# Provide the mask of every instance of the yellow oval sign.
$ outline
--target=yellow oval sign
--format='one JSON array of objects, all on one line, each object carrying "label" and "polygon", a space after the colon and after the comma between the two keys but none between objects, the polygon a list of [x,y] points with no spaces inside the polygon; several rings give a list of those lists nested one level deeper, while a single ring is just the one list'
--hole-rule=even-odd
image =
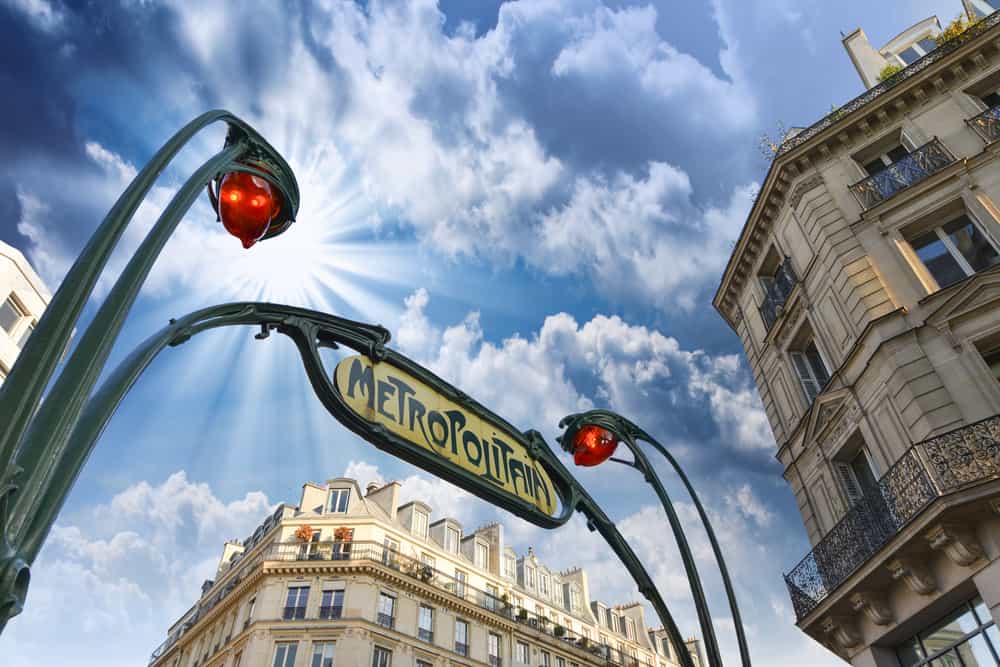
[{"label": "yellow oval sign", "polygon": [[381,425],[407,442],[430,452],[487,483],[533,505],[550,517],[556,513],[555,491],[548,474],[528,454],[518,435],[457,404],[412,375],[386,362],[374,364],[364,355],[354,355],[339,361],[334,373],[336,388],[349,407],[365,420]]}]

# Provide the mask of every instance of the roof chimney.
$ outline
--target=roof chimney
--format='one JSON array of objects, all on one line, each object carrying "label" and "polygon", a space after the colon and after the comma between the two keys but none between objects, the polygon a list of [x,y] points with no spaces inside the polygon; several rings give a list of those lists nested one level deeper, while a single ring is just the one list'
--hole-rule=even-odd
[{"label": "roof chimney", "polygon": [[379,489],[380,485],[376,482],[372,481],[367,484],[366,489],[366,495],[368,495]]}]

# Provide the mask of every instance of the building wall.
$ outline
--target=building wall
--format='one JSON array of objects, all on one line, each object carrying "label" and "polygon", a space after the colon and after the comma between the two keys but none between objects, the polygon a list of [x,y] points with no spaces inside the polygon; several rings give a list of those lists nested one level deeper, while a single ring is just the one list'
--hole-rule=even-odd
[{"label": "building wall", "polygon": [[[353,479],[331,479],[324,485],[306,484],[298,507],[282,506],[247,540],[226,542],[216,579],[205,583],[200,600],[170,628],[168,641],[155,652],[153,664],[174,667],[230,667],[252,665],[273,665],[280,642],[295,642],[297,649],[293,667],[310,667],[314,643],[334,641],[337,667],[369,667],[376,645],[392,651],[392,667],[417,667],[417,660],[432,664],[493,665],[487,650],[490,632],[500,636],[500,666],[573,667],[610,664],[597,645],[602,639],[613,648],[611,663],[627,667],[670,667],[677,664],[676,654],[664,655],[662,643],[654,644],[646,625],[641,604],[611,607],[614,628],[598,622],[591,610],[586,572],[578,568],[560,571],[545,566],[532,551],[520,557],[512,571],[503,566],[503,557],[513,552],[503,544],[502,525],[492,523],[464,536],[455,552],[445,549],[444,528],[461,526],[450,518],[431,522],[431,509],[421,502],[398,506],[398,482],[362,491]],[[342,614],[336,619],[320,618],[324,590],[343,590]],[[290,587],[309,587],[308,602],[300,617],[287,618],[286,607]],[[418,608],[423,604],[433,608],[433,641],[418,640]],[[379,624],[379,598],[382,593],[396,599],[392,628]],[[469,622],[469,655],[455,653],[455,626],[458,620]],[[490,555],[482,568],[475,563],[475,542],[489,545]],[[305,525],[318,536],[314,542],[304,543],[297,534]],[[336,512],[336,499],[345,491],[351,495],[345,512]],[[517,660],[517,641],[530,646],[528,661]],[[426,513],[427,536],[420,535],[416,512]],[[464,592],[456,586],[455,571],[467,574]],[[541,576],[548,577],[547,595],[541,590]],[[623,634],[618,619],[632,619]],[[534,585],[527,582],[526,571],[534,570]],[[496,598],[482,595],[493,586]],[[434,573],[416,568],[428,563]],[[351,530],[350,541],[345,543],[345,530]],[[333,555],[344,548],[343,559]]]},{"label": "building wall", "polygon": [[[1000,264],[942,288],[909,243],[918,235],[963,214],[1000,250],[1000,142],[985,139],[967,122],[988,109],[980,96],[1000,87],[1000,24],[988,30],[894,84],[845,109],[822,130],[777,155],[714,301],[741,339],[778,447],[777,453],[814,550],[796,569],[820,601],[799,615],[798,626],[855,665],[896,665],[895,647],[966,600],[981,596],[999,621],[997,521],[1000,465],[985,452],[1000,449],[1000,384],[983,357],[986,349],[1000,344]],[[912,467],[924,476],[895,491],[890,501],[906,503],[925,477],[935,499],[916,509],[890,541],[877,544],[857,569],[841,568],[837,560],[865,550],[866,532],[881,520],[894,520],[886,504],[866,515],[844,465],[864,451],[875,480]],[[936,140],[956,159],[877,203],[856,198],[850,187],[869,177],[862,165],[897,139],[912,153]],[[760,311],[766,291],[758,276],[771,272],[777,257],[793,268],[796,282],[770,327]],[[845,38],[856,65],[870,77],[877,58],[898,52],[936,24],[930,18],[900,34],[880,50],[865,54],[859,30]],[[810,334],[831,378],[815,398],[808,397],[792,358]],[[945,488],[938,479],[958,471],[965,481]],[[988,461],[976,474],[969,474],[970,461]],[[871,490],[881,503],[886,490]]]},{"label": "building wall", "polygon": [[0,383],[6,377],[13,365],[20,351],[20,342],[26,331],[38,321],[51,297],[46,287],[25,258],[19,251],[0,241],[0,305],[6,300],[11,300],[23,315],[10,332],[0,326]]}]

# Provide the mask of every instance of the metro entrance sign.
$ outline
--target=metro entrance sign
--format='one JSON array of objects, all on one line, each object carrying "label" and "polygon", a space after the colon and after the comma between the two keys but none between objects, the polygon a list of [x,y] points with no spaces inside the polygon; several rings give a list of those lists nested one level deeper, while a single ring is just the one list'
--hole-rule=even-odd
[{"label": "metro entrance sign", "polygon": [[528,451],[530,445],[521,434],[495,415],[423,369],[420,373],[438,388],[387,362],[373,364],[360,354],[343,359],[335,369],[335,386],[345,403],[366,421],[383,426],[394,436],[415,449],[410,455],[425,460],[420,465],[425,468],[444,468],[447,478],[472,476],[468,481],[477,486],[478,495],[502,495],[505,501],[516,504],[530,514],[539,511],[548,519],[556,512],[555,490],[547,473]]},{"label": "metro entrance sign", "polygon": [[[273,330],[288,337],[295,343],[316,396],[337,421],[380,449],[409,462],[543,528],[558,528],[579,511],[615,552],[660,617],[682,667],[695,667],[672,615],[640,561],[609,518],[569,472],[536,430],[523,432],[415,362],[385,346],[391,336],[385,328],[291,306],[251,302],[212,306],[175,320],[146,340],[94,389],[126,317],[157,256],[200,190],[214,182],[208,193],[226,228],[249,246],[282,233],[292,224],[298,209],[298,187],[288,164],[254,129],[226,111],[213,111],[196,118],[171,138],[128,186],[67,274],[0,389],[0,630],[23,609],[30,582],[30,570],[59,512],[105,426],[135,382],[163,349],[179,346],[202,331],[231,326],[259,326],[258,339],[267,339]],[[226,122],[230,129],[223,150],[203,164],[181,187],[118,278],[42,402],[43,393],[72,334],[73,328],[116,244],[160,172],[194,134],[215,121]],[[618,461],[639,469],[663,502],[692,590],[710,667],[722,667],[716,636],[692,555],[666,492],[636,442],[642,439],[658,448],[677,470],[696,503],[713,547],[729,597],[744,667],[750,664],[735,599],[712,530],[692,488],[669,453],[639,428],[614,413],[595,412],[567,417],[563,446],[572,449],[579,433],[596,428],[601,434],[594,442],[624,444],[634,453],[634,461]],[[343,358],[332,374],[324,367],[321,351],[344,347],[359,354]],[[615,448],[606,446],[604,456],[588,456],[588,465],[607,459]],[[261,207],[267,215],[254,215],[249,205]],[[227,217],[226,206],[235,206],[237,215]]]}]

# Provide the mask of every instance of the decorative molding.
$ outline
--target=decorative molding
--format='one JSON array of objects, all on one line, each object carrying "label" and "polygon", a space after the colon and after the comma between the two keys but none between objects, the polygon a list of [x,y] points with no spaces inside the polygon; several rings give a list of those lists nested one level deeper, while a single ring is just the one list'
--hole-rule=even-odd
[{"label": "decorative molding", "polygon": [[851,620],[843,618],[830,616],[823,619],[820,625],[821,631],[835,642],[843,649],[849,649],[860,644],[862,638],[855,625]]},{"label": "decorative molding", "polygon": [[894,615],[883,594],[871,592],[856,592],[849,598],[853,609],[857,612],[863,611],[876,625],[883,626],[888,625],[894,621]]},{"label": "decorative molding", "polygon": [[789,197],[789,201],[791,208],[796,209],[805,193],[822,184],[823,180],[819,174],[815,174],[799,182],[791,191]]},{"label": "decorative molding", "polygon": [[943,551],[951,561],[960,566],[969,566],[984,556],[983,548],[973,534],[965,528],[952,524],[937,524],[924,535],[932,549]]},{"label": "decorative molding", "polygon": [[914,562],[908,558],[896,558],[885,565],[894,581],[902,579],[913,592],[922,595],[929,595],[937,590],[937,585],[933,575],[927,568]]}]

